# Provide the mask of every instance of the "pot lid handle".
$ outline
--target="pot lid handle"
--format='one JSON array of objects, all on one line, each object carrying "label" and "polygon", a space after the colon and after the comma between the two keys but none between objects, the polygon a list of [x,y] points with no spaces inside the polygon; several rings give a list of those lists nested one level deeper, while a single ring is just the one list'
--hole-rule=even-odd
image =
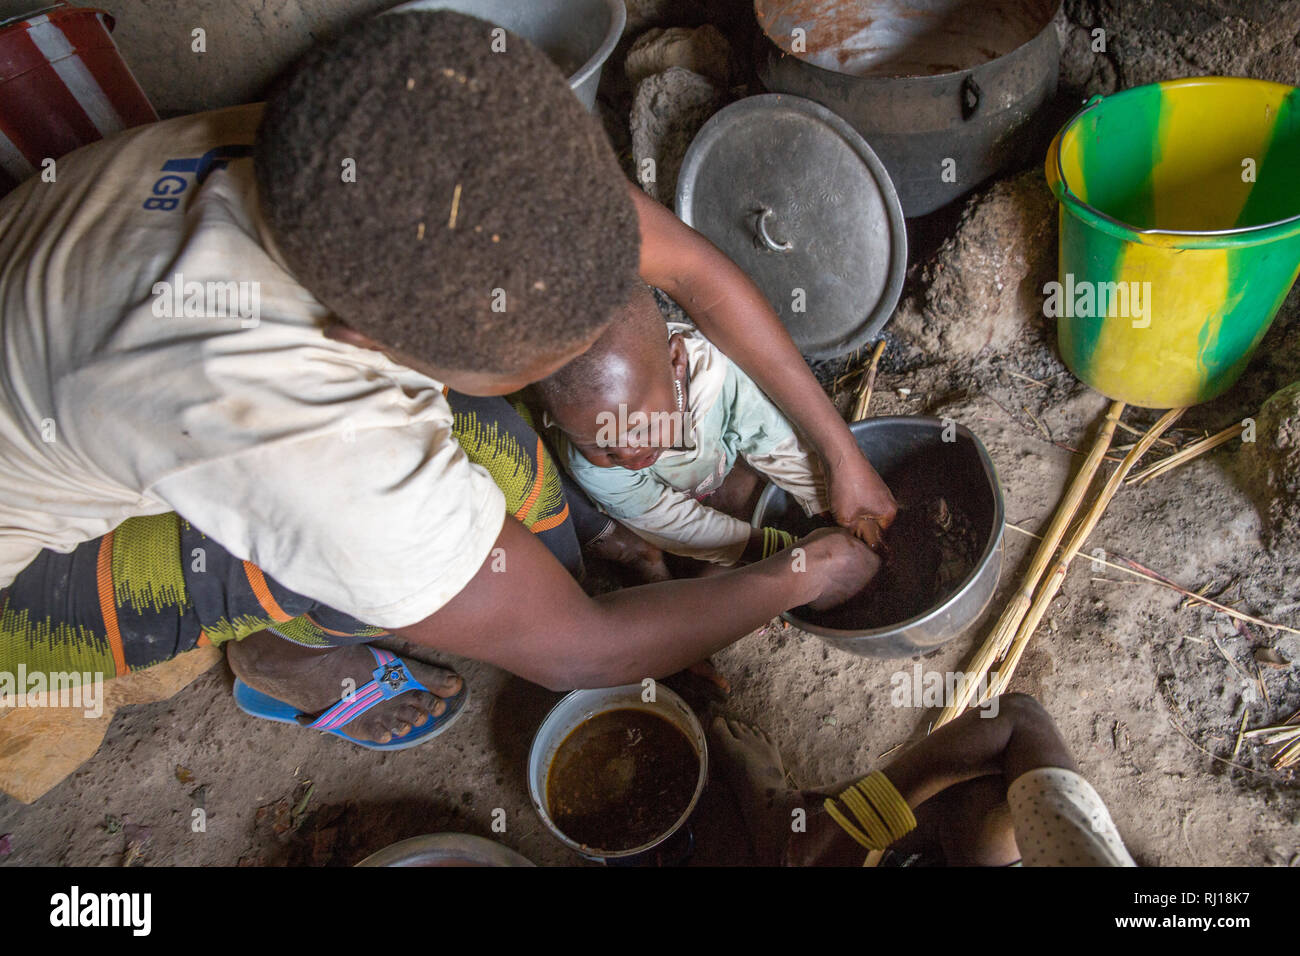
[{"label": "pot lid handle", "polygon": [[767,221],[774,211],[771,207],[762,206],[758,214],[756,226],[757,239],[761,242],[762,246],[773,252],[787,252],[793,249],[793,245],[789,240],[779,243],[772,238],[767,228]]}]

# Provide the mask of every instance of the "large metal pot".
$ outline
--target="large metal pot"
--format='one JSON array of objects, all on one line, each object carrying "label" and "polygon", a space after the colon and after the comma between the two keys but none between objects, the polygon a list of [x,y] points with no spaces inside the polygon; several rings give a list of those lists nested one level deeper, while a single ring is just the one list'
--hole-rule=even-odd
[{"label": "large metal pot", "polygon": [[746,97],[713,115],[695,137],[681,165],[676,204],[678,216],[716,245],[760,287],[803,355],[818,359],[838,357],[873,341],[892,315],[902,290],[907,264],[907,240],[902,208],[883,164],[856,130],[834,111],[803,97],[769,94]]},{"label": "large metal pot", "polygon": [[596,95],[603,66],[619,40],[626,23],[626,8],[624,0],[415,0],[393,8],[388,13],[447,9],[470,15],[502,26],[536,45],[569,76],[569,86],[590,112],[594,111]]},{"label": "large metal pot", "polygon": [[[966,428],[950,421],[918,416],[885,416],[852,423],[850,428],[864,453],[887,483],[895,471],[920,459],[930,465],[947,498],[971,519],[982,546],[972,570],[953,592],[939,604],[910,619],[885,627],[849,631],[818,624],[815,613],[803,607],[784,613],[781,618],[801,629],[819,636],[837,648],[866,657],[897,658],[929,652],[958,636],[986,610],[993,596],[1001,570],[1003,546],[1004,504],[996,469],[980,440]],[[774,485],[769,485],[758,500],[752,522],[755,527],[776,524],[802,512],[788,494]]]},{"label": "large metal pot", "polygon": [[861,133],[886,166],[908,217],[924,215],[967,193],[1021,155],[1034,134],[1032,119],[1056,93],[1060,45],[1053,22],[1061,0],[755,0],[755,12],[764,34],[758,53],[759,76],[769,90],[809,97],[839,114]]}]

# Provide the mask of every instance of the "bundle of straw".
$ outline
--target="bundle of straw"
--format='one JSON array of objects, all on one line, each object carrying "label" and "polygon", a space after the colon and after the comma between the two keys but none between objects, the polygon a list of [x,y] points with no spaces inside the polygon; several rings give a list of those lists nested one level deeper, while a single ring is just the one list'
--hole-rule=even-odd
[{"label": "bundle of straw", "polygon": [[965,710],[975,692],[979,677],[987,674],[994,662],[1003,656],[1011,644],[1025,615],[1029,611],[1037,584],[1047,567],[1087,491],[1110,445],[1125,404],[1117,401],[1111,404],[1101,428],[1080,469],[1068,488],[1034,557],[1024,580],[990,633],[968,669],[975,672],[976,678],[958,686],[955,699],[942,711],[935,723],[936,727],[949,722]]},{"label": "bundle of straw", "polygon": [[1040,588],[1039,584],[1077,512],[1110,445],[1124,407],[1122,402],[1113,402],[1081,469],[1069,486],[1035,555],[1024,580],[970,666],[971,675],[960,687],[957,697],[941,713],[934,726],[940,726],[954,719],[968,706],[986,675],[996,667],[997,678],[976,703],[981,703],[1005,691],[1030,639],[1062,584],[1072,560],[1082,547],[1135,464],[1186,410],[1175,409],[1162,416],[1128,452],[1078,523]]},{"label": "bundle of straw", "polygon": [[1121,463],[1110,476],[1097,498],[1076,527],[1030,609],[1002,663],[999,667],[997,681],[986,693],[984,700],[1003,693],[1008,685],[1031,636],[1063,582],[1070,563],[1082,547],[1133,467],[1155,442],[1184,412],[1185,407],[1166,412],[1126,455]]},{"label": "bundle of straw", "polygon": [[1277,769],[1290,769],[1300,761],[1300,711],[1296,711],[1283,725],[1269,726],[1246,732],[1242,735],[1247,739],[1257,739],[1268,745],[1283,745],[1271,757],[1273,766]]}]

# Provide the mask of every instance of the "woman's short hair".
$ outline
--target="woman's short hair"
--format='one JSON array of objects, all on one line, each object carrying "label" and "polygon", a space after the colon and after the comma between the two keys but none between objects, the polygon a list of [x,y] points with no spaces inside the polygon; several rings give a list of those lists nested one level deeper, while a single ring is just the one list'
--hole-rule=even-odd
[{"label": "woman's short hair", "polygon": [[599,123],[574,96],[562,71],[532,44],[487,22],[461,14],[441,11],[390,14],[368,19],[336,40],[315,46],[277,82],[266,106],[254,153],[260,201],[269,230],[298,281],[342,320],[382,344],[441,367],[470,371],[517,371],[592,339],[633,290],[640,253],[639,226],[627,182]]}]

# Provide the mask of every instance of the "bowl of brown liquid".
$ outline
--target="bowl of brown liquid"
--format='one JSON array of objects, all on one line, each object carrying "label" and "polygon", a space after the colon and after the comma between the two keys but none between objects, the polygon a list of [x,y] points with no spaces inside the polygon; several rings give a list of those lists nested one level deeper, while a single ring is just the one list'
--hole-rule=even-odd
[{"label": "bowl of brown liquid", "polygon": [[707,746],[703,728],[693,712],[676,693],[655,682],[572,692],[559,701],[543,721],[534,738],[527,763],[530,799],[546,827],[562,842],[587,859],[608,864],[627,864],[650,858],[687,824],[707,781]]}]

